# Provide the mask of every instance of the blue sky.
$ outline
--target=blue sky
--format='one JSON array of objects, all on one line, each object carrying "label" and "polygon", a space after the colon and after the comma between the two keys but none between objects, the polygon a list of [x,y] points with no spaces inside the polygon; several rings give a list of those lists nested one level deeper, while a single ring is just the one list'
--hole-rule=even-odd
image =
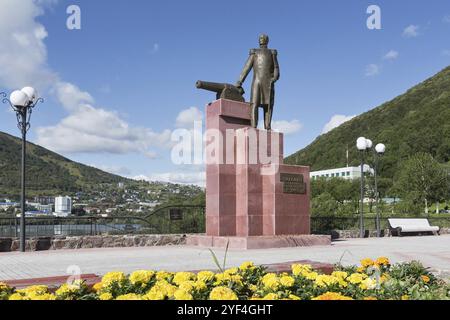
[{"label": "blue sky", "polygon": [[[34,113],[29,139],[77,161],[131,177],[138,176],[171,181],[201,183],[202,167],[177,167],[171,163],[169,143],[171,130],[189,125],[190,120],[199,118],[213,94],[196,90],[194,84],[198,79],[235,83],[251,48],[257,46],[258,35],[263,32],[271,36],[270,46],[278,50],[282,77],[277,84],[277,96],[274,119],[279,129],[286,132],[286,156],[311,143],[326,128],[331,129],[346,119],[362,113],[391,99],[444,68],[450,64],[450,2],[444,0],[424,1],[364,1],[360,0],[272,1],[221,1],[69,0],[0,0],[0,91],[8,91],[30,84],[39,88],[46,101]],[[369,30],[366,25],[367,7],[373,3],[381,8],[382,30]],[[73,3],[81,8],[82,30],[68,30],[66,8]],[[0,130],[18,136],[14,115],[4,107],[0,119]],[[250,77],[246,83],[247,93],[250,83]]]}]

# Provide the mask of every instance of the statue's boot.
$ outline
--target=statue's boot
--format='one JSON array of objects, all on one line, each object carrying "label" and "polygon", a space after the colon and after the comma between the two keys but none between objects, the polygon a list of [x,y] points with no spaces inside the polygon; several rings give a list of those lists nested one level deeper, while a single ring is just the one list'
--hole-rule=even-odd
[{"label": "statue's boot", "polygon": [[271,126],[273,114],[273,106],[266,106],[265,111],[265,129],[268,131],[272,131]]}]

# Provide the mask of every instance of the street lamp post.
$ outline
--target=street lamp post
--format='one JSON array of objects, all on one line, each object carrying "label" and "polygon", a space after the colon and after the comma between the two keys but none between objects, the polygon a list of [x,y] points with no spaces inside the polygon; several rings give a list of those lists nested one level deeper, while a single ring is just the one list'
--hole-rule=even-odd
[{"label": "street lamp post", "polygon": [[379,203],[378,182],[378,177],[377,179],[378,172],[379,158],[384,155],[384,154],[386,150],[386,146],[383,144],[378,144],[375,148],[375,166],[374,171],[375,181],[375,185],[376,207],[376,221],[377,233],[377,237],[381,237],[381,225],[380,221],[381,217],[380,218]]},{"label": "street lamp post", "polygon": [[365,137],[360,137],[357,141],[357,148],[360,152],[361,156],[361,176],[360,197],[360,237],[363,238],[365,237],[364,213],[364,193],[365,189],[364,180],[364,154],[368,147],[368,141]]},{"label": "street lamp post", "polygon": [[21,171],[21,205],[20,228],[20,252],[26,252],[26,223],[25,219],[26,211],[26,198],[25,194],[26,186],[26,135],[30,128],[30,121],[32,112],[37,103],[43,102],[43,98],[37,98],[37,91],[31,87],[26,87],[21,90],[17,90],[11,93],[10,97],[8,100],[6,93],[0,93],[3,98],[3,103],[8,103],[16,114],[19,129],[22,135],[22,148]]}]

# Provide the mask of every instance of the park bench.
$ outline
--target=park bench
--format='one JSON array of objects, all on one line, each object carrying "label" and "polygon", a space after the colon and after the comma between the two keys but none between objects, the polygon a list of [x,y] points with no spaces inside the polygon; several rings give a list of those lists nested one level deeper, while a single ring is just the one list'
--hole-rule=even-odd
[{"label": "park bench", "polygon": [[434,226],[430,226],[428,219],[388,219],[390,227],[391,236],[395,234],[395,235],[400,236],[405,233],[430,233],[439,235],[440,227]]}]

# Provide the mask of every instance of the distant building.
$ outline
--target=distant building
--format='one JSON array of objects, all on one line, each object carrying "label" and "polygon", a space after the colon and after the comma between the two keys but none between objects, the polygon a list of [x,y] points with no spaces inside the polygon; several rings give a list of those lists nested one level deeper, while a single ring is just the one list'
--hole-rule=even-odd
[{"label": "distant building", "polygon": [[64,217],[66,217],[71,214],[72,208],[72,200],[70,197],[66,196],[64,197],[56,197],[55,200],[55,213],[54,211],[55,216]]},{"label": "distant building", "polygon": [[0,209],[7,210],[12,207],[15,207],[19,206],[19,203],[17,203],[8,201],[6,202],[0,202]]},{"label": "distant building", "polygon": [[27,206],[35,209],[39,212],[44,212],[47,214],[51,214],[53,211],[53,205],[51,204],[42,204],[38,202],[36,203],[31,202],[27,202]]},{"label": "distant building", "polygon": [[[359,179],[361,178],[361,167],[360,166],[356,167],[349,167],[333,169],[319,171],[311,172],[310,175],[311,179],[313,180],[321,178],[340,178],[348,180]],[[373,170],[369,165],[364,165],[364,172],[373,174]]]},{"label": "distant building", "polygon": [[44,205],[53,205],[55,203],[55,199],[54,197],[42,196],[37,196],[34,198],[34,202],[37,203]]}]

